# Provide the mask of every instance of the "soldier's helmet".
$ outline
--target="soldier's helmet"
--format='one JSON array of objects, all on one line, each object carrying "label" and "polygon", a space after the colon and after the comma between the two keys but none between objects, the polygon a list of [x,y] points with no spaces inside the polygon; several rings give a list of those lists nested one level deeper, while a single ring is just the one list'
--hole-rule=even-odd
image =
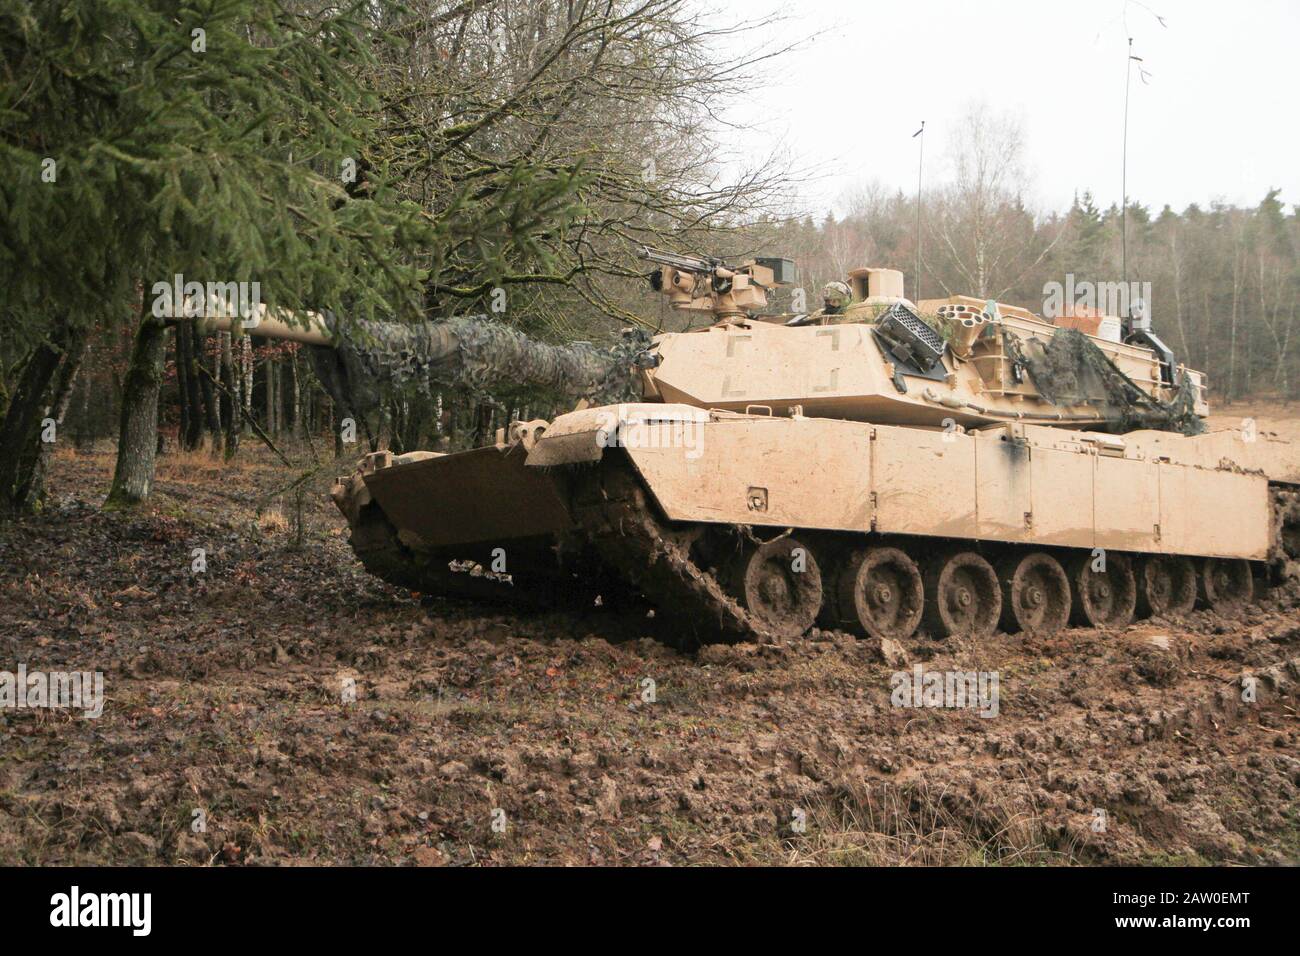
[{"label": "soldier's helmet", "polygon": [[839,308],[843,308],[850,304],[851,298],[851,291],[846,283],[839,281],[833,281],[826,284],[822,290],[823,301],[828,306]]}]

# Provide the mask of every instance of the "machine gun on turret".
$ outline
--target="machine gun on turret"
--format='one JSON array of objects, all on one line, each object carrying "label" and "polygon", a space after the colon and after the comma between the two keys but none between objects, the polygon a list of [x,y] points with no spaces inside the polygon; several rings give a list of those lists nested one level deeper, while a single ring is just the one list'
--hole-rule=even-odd
[{"label": "machine gun on turret", "polygon": [[661,266],[649,275],[652,288],[668,297],[671,305],[676,310],[709,312],[722,322],[733,321],[767,305],[767,290],[795,282],[795,268],[792,259],[759,257],[737,266],[728,266],[723,260],[711,257],[684,255],[643,246],[638,255]]}]

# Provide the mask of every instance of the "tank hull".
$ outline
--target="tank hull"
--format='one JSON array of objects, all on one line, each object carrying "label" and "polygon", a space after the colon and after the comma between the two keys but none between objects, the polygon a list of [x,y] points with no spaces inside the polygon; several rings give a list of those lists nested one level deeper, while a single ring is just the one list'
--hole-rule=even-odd
[{"label": "tank hull", "polygon": [[[1118,567],[1157,568],[1157,557],[1200,575],[1236,568],[1292,568],[1300,493],[1300,452],[1285,443],[1227,432],[1192,437],[1142,431],[1119,436],[1022,424],[998,424],[974,430],[897,426],[842,420],[745,414],[673,404],[647,403],[587,409],[559,417],[534,439],[404,463],[376,456],[335,490],[335,499],[365,540],[376,540],[375,522],[387,525],[385,560],[369,562],[380,575],[426,593],[462,595],[465,578],[445,573],[456,562],[473,569],[475,596],[531,597],[548,604],[561,594],[621,581],[704,638],[789,636],[792,629],[754,605],[753,587],[774,588],[755,555],[776,541],[797,539],[828,584],[818,586],[816,620],[838,624],[828,589],[850,568],[862,573],[865,552],[890,545],[921,569],[961,551],[1005,563],[1033,552],[1065,569],[1072,561],[1113,557]],[[402,571],[404,561],[431,571],[422,577]],[[813,623],[804,613],[799,631]]]}]

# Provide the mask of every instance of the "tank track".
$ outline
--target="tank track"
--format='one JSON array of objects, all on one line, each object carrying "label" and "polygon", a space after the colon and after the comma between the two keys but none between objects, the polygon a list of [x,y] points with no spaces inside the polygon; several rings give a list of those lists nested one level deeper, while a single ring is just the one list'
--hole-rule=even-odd
[{"label": "tank track", "polygon": [[711,572],[697,564],[690,554],[696,531],[676,529],[658,518],[656,508],[624,458],[608,454],[600,464],[575,475],[573,505],[575,519],[586,539],[602,560],[639,588],[676,627],[678,643],[724,640],[772,640],[775,635],[729,595]]},{"label": "tank track", "polygon": [[1289,485],[1275,484],[1269,486],[1269,498],[1273,505],[1273,547],[1269,552],[1269,564],[1275,587],[1287,589],[1300,598],[1300,485]]},{"label": "tank track", "polygon": [[1300,486],[1293,485],[1273,484],[1270,488],[1270,496],[1273,508],[1274,522],[1273,546],[1270,555],[1270,562],[1274,568],[1275,578],[1281,581],[1294,581],[1300,584]]}]

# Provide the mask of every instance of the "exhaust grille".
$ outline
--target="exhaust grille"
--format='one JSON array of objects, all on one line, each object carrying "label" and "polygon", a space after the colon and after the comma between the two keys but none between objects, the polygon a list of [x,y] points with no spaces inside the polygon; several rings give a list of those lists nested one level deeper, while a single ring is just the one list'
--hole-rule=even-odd
[{"label": "exhaust grille", "polygon": [[895,358],[910,363],[924,372],[930,371],[942,358],[945,348],[945,342],[941,335],[928,325],[917,315],[901,303],[894,303],[878,320],[877,333],[886,343],[890,352]]}]

